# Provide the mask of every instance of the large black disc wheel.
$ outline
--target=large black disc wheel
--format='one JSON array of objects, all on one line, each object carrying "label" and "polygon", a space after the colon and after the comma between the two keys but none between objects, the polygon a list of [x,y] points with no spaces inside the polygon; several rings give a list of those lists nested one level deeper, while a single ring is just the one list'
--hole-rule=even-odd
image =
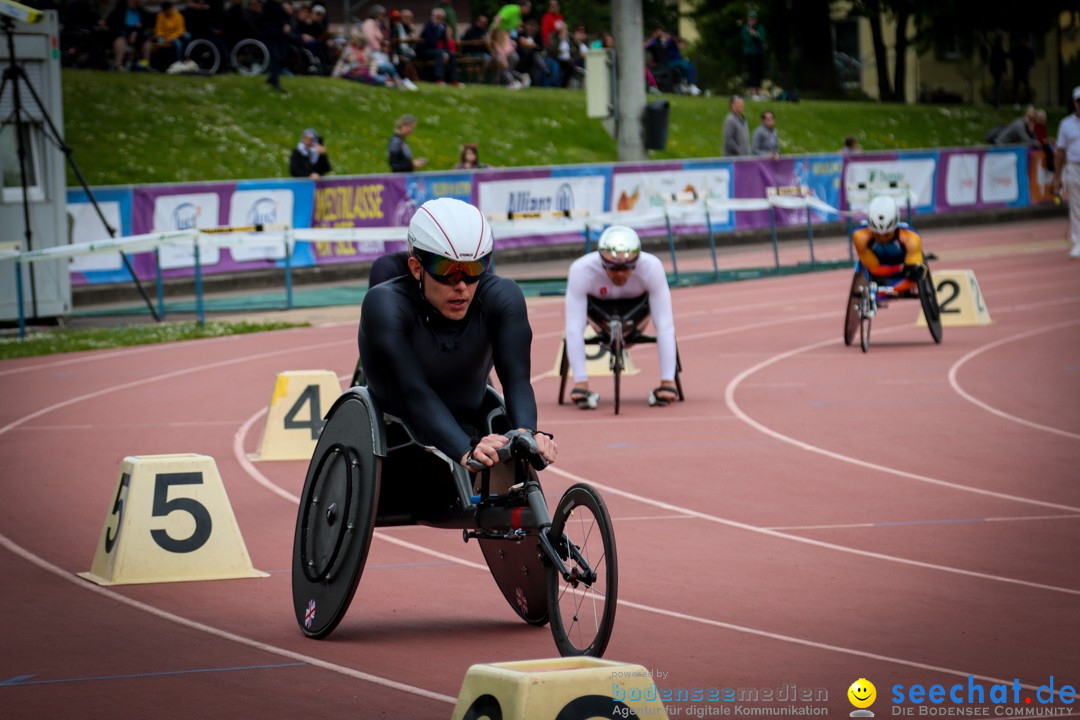
[{"label": "large black disc wheel", "polygon": [[917,286],[919,298],[930,333],[935,343],[940,343],[942,339],[942,330],[940,309],[936,295],[936,290],[931,275],[928,270],[926,275],[918,281]]},{"label": "large black disc wheel", "polygon": [[854,274],[846,307],[844,333],[843,337],[845,345],[850,346],[859,327],[861,303],[864,291],[868,284],[865,274],[860,268]]},{"label": "large black disc wheel", "polygon": [[586,484],[575,484],[562,496],[554,514],[549,531],[550,538],[571,576],[570,580],[564,579],[553,564],[547,571],[549,613],[554,640],[561,656],[587,655],[600,658],[607,647],[613,629],[617,604],[618,580],[615,540],[609,514],[602,499],[593,488]]},{"label": "large black disc wheel", "polygon": [[364,568],[375,525],[381,465],[373,451],[371,419],[368,409],[359,395],[345,395],[332,408],[312,458],[301,497],[294,538],[292,580],[294,609],[300,629],[306,636],[317,639],[325,638],[337,627],[350,605]]}]

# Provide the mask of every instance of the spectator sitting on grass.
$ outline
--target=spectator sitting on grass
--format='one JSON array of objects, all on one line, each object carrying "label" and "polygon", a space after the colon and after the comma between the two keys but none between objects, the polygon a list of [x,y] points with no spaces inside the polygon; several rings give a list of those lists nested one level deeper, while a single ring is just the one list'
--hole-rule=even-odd
[{"label": "spectator sitting on grass", "polygon": [[478,158],[478,144],[463,144],[459,162],[455,165],[455,169],[477,169],[491,167],[486,163],[480,162]]},{"label": "spectator sitting on grass", "polygon": [[107,25],[114,35],[113,46],[113,60],[115,70],[121,71],[129,68],[123,62],[129,48],[138,55],[135,67],[139,69],[148,68],[151,49],[150,33],[151,17],[142,6],[142,0],[119,0],[107,17]]},{"label": "spectator sitting on grass", "polygon": [[184,41],[189,37],[186,29],[184,16],[176,10],[171,0],[164,0],[155,19],[155,41],[160,44],[174,46],[176,55],[175,61],[183,61],[183,55]]},{"label": "spectator sitting on grass", "polygon": [[456,61],[456,53],[446,25],[446,18],[445,11],[440,8],[436,8],[431,11],[431,16],[421,31],[417,48],[417,53],[420,59],[431,61],[434,66],[433,70],[435,82],[440,85],[449,82],[455,86],[462,86],[457,80]]},{"label": "spectator sitting on grass", "polygon": [[1002,129],[993,139],[993,143],[997,145],[1024,144],[1039,145],[1035,133],[1036,110],[1029,106],[1022,117],[1018,118]]},{"label": "spectator sitting on grass", "polygon": [[317,179],[331,171],[331,166],[321,137],[312,129],[308,128],[303,131],[301,139],[296,148],[292,151],[289,164],[291,177],[307,177],[313,179]]}]

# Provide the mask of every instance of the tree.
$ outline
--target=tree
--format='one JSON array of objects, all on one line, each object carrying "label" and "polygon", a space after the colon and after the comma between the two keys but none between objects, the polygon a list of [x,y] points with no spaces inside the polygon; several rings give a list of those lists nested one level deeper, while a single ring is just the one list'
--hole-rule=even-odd
[{"label": "tree", "polygon": [[[1030,0],[1019,11],[1016,6],[1002,3],[987,3],[983,0],[854,0],[850,15],[866,18],[870,22],[880,99],[887,102],[904,102],[906,86],[906,52],[912,45],[921,52],[932,50],[939,52],[953,51],[970,60],[988,47],[990,37],[999,30],[1009,31],[1015,38],[1027,34],[1039,37],[1054,27],[1062,12],[1075,7],[1075,0]],[[894,23],[895,35],[892,39],[895,61],[893,76],[889,77],[887,40],[882,25],[887,21]]]},{"label": "tree", "polygon": [[[834,65],[832,44],[821,39],[831,37],[830,0],[763,0],[749,3],[745,0],[695,0],[690,14],[702,38],[690,52],[699,67],[699,78],[715,89],[734,91],[741,89],[746,70],[742,52],[741,30],[749,9],[755,9],[766,32],[766,78],[786,89],[796,89],[822,96],[837,96],[840,90]],[[718,87],[723,78],[730,79],[728,86]]]}]

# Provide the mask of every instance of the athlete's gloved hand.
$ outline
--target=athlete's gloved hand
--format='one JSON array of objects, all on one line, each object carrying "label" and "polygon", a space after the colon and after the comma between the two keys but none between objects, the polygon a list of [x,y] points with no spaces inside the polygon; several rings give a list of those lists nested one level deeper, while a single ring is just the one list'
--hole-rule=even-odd
[{"label": "athlete's gloved hand", "polygon": [[919,263],[917,264],[905,265],[903,273],[905,278],[916,282],[924,278],[929,270],[924,263]]}]

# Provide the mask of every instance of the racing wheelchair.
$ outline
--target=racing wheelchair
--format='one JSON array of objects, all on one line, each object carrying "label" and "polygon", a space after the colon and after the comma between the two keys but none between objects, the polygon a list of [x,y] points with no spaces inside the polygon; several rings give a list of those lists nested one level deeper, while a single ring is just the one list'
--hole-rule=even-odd
[{"label": "racing wheelchair", "polygon": [[[551,516],[536,471],[545,465],[531,434],[510,428],[502,398],[489,386],[485,392],[486,425],[489,432],[506,434],[511,442],[499,451],[501,464],[474,476],[435,448],[422,444],[404,420],[381,412],[366,386],[348,389],[332,406],[307,472],[295,528],[292,569],[293,604],[300,629],[308,638],[324,639],[340,624],[355,594],[376,527],[415,525],[461,530],[465,543],[476,538],[497,586],[516,614],[530,625],[549,624],[560,655],[603,655],[614,625],[618,586],[616,547],[610,517],[601,496],[586,483],[575,484],[563,494]],[[495,484],[509,486],[508,491],[492,492]]]},{"label": "racing wheelchair", "polygon": [[[621,376],[625,368],[626,358],[625,351],[635,344],[657,343],[657,337],[644,334],[650,315],[648,294],[631,298],[612,300],[601,300],[589,295],[587,307],[587,320],[596,335],[585,339],[585,344],[597,346],[601,352],[596,358],[607,352],[614,381],[614,414],[619,415]],[[570,368],[566,345],[564,340],[560,363],[560,382],[558,403],[563,405]],[[681,380],[681,360],[676,347],[676,366],[675,379],[678,401],[685,400]]]},{"label": "racing wheelchair", "polygon": [[[909,299],[918,298],[931,335],[935,343],[940,343],[942,339],[941,314],[932,277],[929,268],[913,289],[898,292],[886,285],[879,285],[861,262],[857,261],[847,303],[843,338],[845,345],[852,346],[856,332],[859,332],[861,349],[864,353],[868,351],[870,343],[871,324],[879,309],[887,306],[888,301],[895,299]],[[925,260],[935,259],[933,255],[927,254]]]}]

